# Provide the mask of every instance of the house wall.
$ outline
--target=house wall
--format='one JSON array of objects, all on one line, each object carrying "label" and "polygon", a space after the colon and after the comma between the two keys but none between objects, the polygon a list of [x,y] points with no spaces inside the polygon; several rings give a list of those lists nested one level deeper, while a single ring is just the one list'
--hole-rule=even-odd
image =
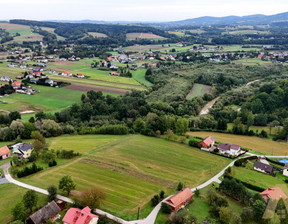
[{"label": "house wall", "polygon": [[258,168],[255,168],[254,166],[254,170],[264,173],[267,173],[265,171]]},{"label": "house wall", "polygon": [[288,176],[288,169],[283,169],[283,174],[284,176]]}]

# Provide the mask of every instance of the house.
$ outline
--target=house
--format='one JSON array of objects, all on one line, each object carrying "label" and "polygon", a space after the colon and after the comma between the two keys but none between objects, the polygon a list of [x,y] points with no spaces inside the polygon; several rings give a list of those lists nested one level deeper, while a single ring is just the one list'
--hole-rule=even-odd
[{"label": "house", "polygon": [[110,72],[109,75],[112,76],[120,76],[120,73],[112,72]]},{"label": "house", "polygon": [[10,151],[8,147],[6,146],[2,147],[0,149],[0,160],[5,159],[9,157],[10,157]]},{"label": "house", "polygon": [[61,75],[64,76],[68,77],[72,77],[72,73],[64,72],[63,71]]},{"label": "house", "polygon": [[51,219],[53,222],[60,218],[59,212],[61,211],[61,210],[55,201],[51,201],[46,205],[30,216],[29,217],[26,221],[25,223],[28,224],[39,224],[46,223],[47,220]]},{"label": "house", "polygon": [[77,78],[82,78],[86,77],[82,74],[77,74],[77,76],[76,74]]},{"label": "house", "polygon": [[45,79],[45,84],[50,84],[48,85],[53,86],[54,82],[53,80],[49,79]]},{"label": "house", "polygon": [[15,89],[16,89],[20,88],[21,84],[21,81],[15,81],[12,83],[12,87]]},{"label": "house", "polygon": [[267,165],[269,164],[262,163],[258,161],[255,161],[254,164],[254,170],[256,170],[263,173],[272,174],[273,170],[273,166],[271,165]]},{"label": "house", "polygon": [[9,82],[11,80],[9,76],[2,76],[0,80],[0,81],[4,81]]},{"label": "house", "polygon": [[282,174],[285,176],[288,176],[288,163],[285,163],[285,166],[284,166]]},{"label": "house", "polygon": [[237,145],[233,144],[231,145],[228,143],[219,143],[217,147],[217,148],[221,154],[223,154],[227,156],[236,156],[234,155],[238,156],[241,152],[241,147]]},{"label": "house", "polygon": [[13,154],[19,155],[17,156],[21,159],[23,158],[28,159],[30,156],[32,151],[32,147],[33,148],[31,143],[25,144],[27,143],[18,143],[12,146],[13,150]]},{"label": "house", "polygon": [[260,194],[264,199],[267,203],[268,199],[276,200],[279,200],[280,198],[287,199],[287,197],[284,192],[283,192],[281,188],[277,187],[273,187],[275,188],[269,188],[264,191],[261,193]]},{"label": "house", "polygon": [[192,198],[194,194],[189,188],[185,188],[169,198],[165,201],[163,202],[169,205],[172,209],[174,211],[176,211],[185,206]]},{"label": "house", "polygon": [[211,136],[206,137],[203,141],[202,141],[198,143],[201,147],[202,148],[206,148],[206,149],[211,147],[214,146],[215,142],[215,139]]},{"label": "house", "polygon": [[97,224],[99,218],[100,217],[91,213],[91,209],[87,206],[85,208],[81,210],[77,208],[70,208],[66,213],[62,221],[65,224]]}]

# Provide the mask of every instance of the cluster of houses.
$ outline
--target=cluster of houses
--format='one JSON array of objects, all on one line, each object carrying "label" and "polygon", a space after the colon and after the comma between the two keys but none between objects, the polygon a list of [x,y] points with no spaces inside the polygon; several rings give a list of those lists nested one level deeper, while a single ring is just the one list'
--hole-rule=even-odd
[{"label": "cluster of houses", "polygon": [[266,61],[270,61],[274,62],[281,61],[283,62],[284,60],[287,64],[288,62],[288,53],[286,52],[269,52],[265,54],[264,52],[261,52],[258,56],[259,59]]},{"label": "cluster of houses", "polygon": [[[6,82],[11,82],[11,84],[17,94],[18,93],[30,95],[34,95],[35,93],[36,92],[32,89],[26,86],[23,86],[21,81],[16,80],[12,80],[9,76],[2,76],[0,79],[1,81]],[[19,79],[23,79],[23,77],[22,76],[18,76],[15,78]],[[0,86],[1,87],[2,87],[1,83]]]},{"label": "cluster of houses", "polygon": [[[28,224],[40,224],[45,223],[49,220],[50,220],[54,223],[59,223],[57,222],[61,217],[60,212],[66,208],[66,203],[60,200],[56,201],[58,202],[52,201],[50,202],[30,216],[28,218],[25,223]],[[65,214],[62,220],[63,224],[97,224],[99,218],[100,217],[90,212],[92,211],[91,210],[87,205],[86,207],[82,209],[76,208],[70,208]]]},{"label": "cluster of houses", "polygon": [[59,73],[59,74],[65,77],[74,77],[72,76],[79,78],[85,78],[85,75],[83,74],[78,73],[75,75],[72,74],[72,73],[64,71],[65,72]]},{"label": "cluster of houses", "polygon": [[226,143],[218,143],[217,147],[215,144],[215,140],[212,136],[208,136],[203,140],[198,143],[198,144],[201,149],[201,150],[209,152],[219,151],[219,153],[227,157],[232,157],[230,156],[236,157],[245,153],[245,151],[241,150],[241,148],[239,145]]},{"label": "cluster of houses", "polygon": [[[31,143],[18,143],[11,146],[12,152],[13,155],[17,155],[19,159],[20,160],[25,159],[29,159],[30,156],[32,151],[33,151],[33,147]],[[11,152],[8,146],[5,146],[0,148],[0,160],[6,159],[11,156]]]}]

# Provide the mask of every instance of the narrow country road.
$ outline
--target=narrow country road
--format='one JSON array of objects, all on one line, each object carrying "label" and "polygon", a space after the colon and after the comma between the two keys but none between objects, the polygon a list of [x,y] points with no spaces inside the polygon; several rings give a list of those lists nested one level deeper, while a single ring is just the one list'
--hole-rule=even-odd
[{"label": "narrow country road", "polygon": [[[108,213],[99,209],[95,209],[96,214],[105,215],[109,218],[113,220],[122,224],[154,224],[161,207],[161,203],[173,195],[170,195],[161,201],[152,211],[145,219],[141,220],[127,221]],[[48,194],[47,190],[30,185],[23,183],[12,178],[9,172],[10,163],[7,163],[1,166],[0,166],[4,171],[5,176],[6,178],[9,182],[24,188],[30,189],[43,194],[48,195]],[[219,178],[223,175],[225,171],[228,167],[232,167],[237,160],[234,160],[223,169],[217,174],[213,177],[202,184],[198,186],[191,189],[193,191],[207,187],[209,185],[214,182],[221,183],[221,181]],[[61,200],[69,203],[73,203],[73,201],[69,198],[59,195],[57,195],[57,198]],[[252,156],[263,156],[265,155],[260,155],[249,153],[248,152],[246,156],[239,158],[240,159],[246,158]],[[288,158],[288,156],[268,156],[266,157],[279,158]]]},{"label": "narrow country road", "polygon": [[210,109],[211,109],[216,102],[221,98],[219,97],[216,98],[207,103],[202,109],[199,114],[199,116],[208,114]]}]

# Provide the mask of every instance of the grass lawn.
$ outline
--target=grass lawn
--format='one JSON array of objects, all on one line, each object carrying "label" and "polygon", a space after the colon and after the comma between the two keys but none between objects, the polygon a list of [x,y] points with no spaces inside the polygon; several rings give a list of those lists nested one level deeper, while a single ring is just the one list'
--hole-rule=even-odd
[{"label": "grass lawn", "polygon": [[237,167],[233,166],[231,175],[236,178],[240,180],[257,186],[262,187],[266,189],[269,187],[273,187],[277,185],[285,184],[282,178],[275,176],[277,177],[273,177],[269,175],[256,171],[248,169],[241,167]]},{"label": "grass lawn", "polygon": [[152,87],[153,85],[153,84],[145,79],[145,76],[146,70],[142,69],[141,70],[131,71],[133,78],[134,79],[140,83],[148,88]]},{"label": "grass lawn", "polygon": [[208,132],[188,132],[187,134],[194,136],[206,137],[210,135],[214,137],[216,141],[225,142],[223,143],[237,144],[243,147],[251,149],[256,153],[258,152],[266,154],[275,155],[288,155],[288,144],[284,143],[276,142],[269,139],[259,138],[260,137],[245,136],[229,134],[222,133]]},{"label": "grass lawn", "polygon": [[[12,210],[16,204],[22,200],[22,196],[27,192],[27,189],[14,185],[14,184],[7,183],[5,184],[0,185],[0,196],[1,200],[0,207],[0,214],[1,212],[0,219],[0,223],[7,223],[11,222],[13,218],[11,209]],[[44,194],[37,193],[38,197],[38,201],[37,206],[38,207],[45,205],[46,203],[47,196],[43,195]]]},{"label": "grass lawn", "polygon": [[35,95],[17,94],[12,94],[8,97],[4,97],[3,100],[7,102],[7,104],[2,104],[1,109],[5,110],[14,111],[16,110],[21,111],[30,110],[37,111],[42,110],[49,111],[53,111],[66,108],[74,103],[78,103],[82,100],[80,99],[83,92],[70,90],[69,89],[57,88],[47,87],[37,85],[39,86],[33,86],[35,90],[40,90],[40,93],[35,93]]},{"label": "grass lawn", "polygon": [[183,144],[176,143],[157,138],[152,138],[139,135],[116,136],[88,135],[86,136],[65,136],[48,139],[50,149],[60,149],[73,150],[82,154],[82,156],[75,159],[66,164],[47,169],[34,175],[19,179],[22,181],[37,186],[45,188],[51,184],[58,184],[59,179],[65,175],[71,175],[77,185],[76,190],[80,191],[93,186],[99,186],[106,192],[107,196],[102,205],[102,209],[123,218],[132,220],[136,219],[137,207],[141,207],[141,218],[146,217],[152,209],[149,202],[153,195],[164,189],[167,195],[173,193],[178,182],[182,181],[189,187],[197,186],[213,176],[229,163],[229,160],[206,153],[192,148]]},{"label": "grass lawn", "polygon": [[196,83],[193,86],[192,90],[190,92],[185,98],[189,100],[199,96],[202,96],[207,93],[211,93],[212,89],[212,87],[207,85],[204,85]]},{"label": "grass lawn", "polygon": [[[246,59],[241,59],[233,61],[233,63],[237,64],[250,65],[258,65],[256,64],[265,65],[272,65],[272,62],[270,61],[262,61],[261,59],[257,58],[246,58],[248,59],[244,58]],[[242,48],[245,49],[251,49],[249,48]]]}]

